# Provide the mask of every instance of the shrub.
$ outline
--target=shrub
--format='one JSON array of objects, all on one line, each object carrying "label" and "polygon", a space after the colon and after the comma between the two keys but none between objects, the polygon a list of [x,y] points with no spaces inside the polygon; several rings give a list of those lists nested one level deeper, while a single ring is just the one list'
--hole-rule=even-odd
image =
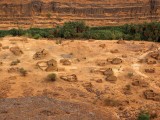
[{"label": "shrub", "polygon": [[57,77],[55,73],[51,73],[53,74],[49,74],[46,79],[46,80],[51,81],[56,81]]},{"label": "shrub", "polygon": [[122,39],[124,36],[123,32],[117,30],[113,30],[115,31],[112,31],[112,39],[115,40]]},{"label": "shrub", "polygon": [[8,31],[10,34],[10,35],[15,36],[21,36],[25,34],[25,31],[21,29],[12,29]]},{"label": "shrub", "polygon": [[42,35],[36,34],[33,36],[34,39],[38,39],[42,37],[40,36]]},{"label": "shrub", "polygon": [[58,39],[56,40],[56,44],[62,44],[62,40]]},{"label": "shrub", "polygon": [[51,16],[51,13],[47,13],[46,16],[47,18],[51,18],[52,14]]},{"label": "shrub", "polygon": [[141,40],[141,34],[137,33],[134,35],[134,40]]},{"label": "shrub", "polygon": [[26,72],[28,71],[23,68],[20,68],[19,71],[21,75],[21,76],[25,76],[29,73]]},{"label": "shrub", "polygon": [[150,120],[150,115],[148,113],[142,112],[141,112],[138,117],[138,120]]},{"label": "shrub", "polygon": [[130,72],[126,75],[130,78],[134,76],[135,75],[131,72]]},{"label": "shrub", "polygon": [[89,35],[88,35],[91,39],[104,40],[111,40],[112,38],[112,32],[108,30],[91,30],[90,33],[88,31]]},{"label": "shrub", "polygon": [[5,30],[0,30],[0,37],[4,37],[10,34],[9,33],[9,32]]},{"label": "shrub", "polygon": [[[67,22],[62,26],[58,26],[55,28],[31,28],[27,30],[18,29],[4,30],[0,30],[0,37],[4,37],[8,35],[17,36],[21,36],[26,35],[24,36],[31,37],[36,39],[43,38],[50,38],[59,37],[68,39],[73,38],[79,38],[94,39],[109,40],[116,39],[114,40],[122,39],[122,38],[126,40],[144,40],[151,41],[160,42],[160,24],[159,22],[155,22],[139,24],[128,24],[121,26],[112,26],[92,27],[88,27],[84,22],[80,21],[75,21],[77,22]],[[49,13],[47,16],[50,17]]]},{"label": "shrub", "polygon": [[64,25],[63,26],[58,28],[60,30],[58,30],[60,37],[67,38],[65,39],[71,38],[75,38],[79,36],[79,34],[82,34],[87,31],[88,27],[89,26],[86,26],[84,22],[80,21],[75,21],[77,22],[68,22],[64,23]]},{"label": "shrub", "polygon": [[133,40],[134,39],[133,35],[128,34],[124,34],[124,39],[127,40]]},{"label": "shrub", "polygon": [[19,62],[20,64],[20,60],[16,59],[18,60],[12,61],[10,65],[13,66],[18,64]]}]

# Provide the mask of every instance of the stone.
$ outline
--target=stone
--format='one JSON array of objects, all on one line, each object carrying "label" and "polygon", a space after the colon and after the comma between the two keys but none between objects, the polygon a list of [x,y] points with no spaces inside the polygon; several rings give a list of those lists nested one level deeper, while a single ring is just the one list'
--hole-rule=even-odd
[{"label": "stone", "polygon": [[16,59],[18,60],[12,61],[10,65],[13,66],[14,66],[20,63],[20,60]]},{"label": "stone", "polygon": [[113,75],[108,76],[106,77],[106,81],[113,83],[115,83],[117,81],[117,77]]},{"label": "stone", "polygon": [[131,87],[132,89],[131,85],[126,85],[123,89],[125,95],[131,95],[132,94]]},{"label": "stone", "polygon": [[96,82],[99,83],[103,83],[102,79],[97,79]]},{"label": "stone", "polygon": [[110,62],[111,63],[113,59],[114,58],[107,58],[107,62]]},{"label": "stone", "polygon": [[19,56],[23,54],[22,50],[18,47],[11,47],[10,50],[14,55]]},{"label": "stone", "polygon": [[64,65],[68,66],[71,65],[71,61],[67,59],[61,59],[60,62],[61,63]]},{"label": "stone", "polygon": [[122,59],[118,58],[114,58],[111,62],[112,64],[117,65],[122,63]]},{"label": "stone", "polygon": [[83,83],[82,86],[86,88],[88,87],[92,88],[93,86],[91,82],[85,82],[87,83]]},{"label": "stone", "polygon": [[76,75],[74,74],[71,75],[61,76],[60,75],[60,79],[61,79],[68,82],[77,82],[78,80]]},{"label": "stone", "polygon": [[48,66],[46,70],[45,71],[49,72],[53,71],[57,71],[58,69],[57,65],[57,61],[53,59],[50,59],[52,60],[47,61],[47,66]]},{"label": "stone", "polygon": [[98,66],[103,66],[107,65],[107,61],[105,60],[97,60],[96,63]]},{"label": "stone", "polygon": [[115,50],[110,50],[111,53],[119,53],[119,50],[117,49],[113,49]]},{"label": "stone", "polygon": [[136,80],[132,82],[132,85],[135,86],[144,87],[148,87],[150,85],[148,83],[143,80]]},{"label": "stone", "polygon": [[160,101],[160,93],[156,93],[155,91],[151,90],[146,90],[143,92],[145,99],[150,100],[156,101]]},{"label": "stone", "polygon": [[146,71],[144,72],[149,73],[155,73],[155,68],[149,68],[144,70]]},{"label": "stone", "polygon": [[103,75],[108,76],[115,74],[114,73],[112,69],[113,68],[110,68],[106,69],[103,73]]},{"label": "stone", "polygon": [[104,49],[106,46],[105,44],[101,44],[98,46]]},{"label": "stone", "polygon": [[48,52],[44,49],[42,50],[37,52],[33,55],[33,59],[38,60],[40,60],[44,58],[48,55]]},{"label": "stone", "polygon": [[13,67],[8,69],[8,73],[15,73],[19,72],[19,68],[17,67]]},{"label": "stone", "polygon": [[120,44],[125,44],[127,43],[123,40],[118,40],[117,43]]},{"label": "stone", "polygon": [[36,66],[40,69],[44,71],[46,70],[48,66],[46,61],[39,61],[41,62],[37,62]]},{"label": "stone", "polygon": [[47,72],[55,71],[59,70],[58,69],[57,61],[53,59],[52,59],[48,61],[43,61],[37,62],[36,66],[40,69]]},{"label": "stone", "polygon": [[157,61],[153,59],[148,59],[146,60],[147,64],[151,65],[156,64],[157,64]]},{"label": "stone", "polygon": [[160,60],[160,51],[156,51],[158,52],[154,52],[150,53],[150,57],[156,59],[156,60]]},{"label": "stone", "polygon": [[91,82],[85,82],[87,83],[83,83],[82,85],[88,92],[92,93],[96,92],[93,90],[93,86]]}]

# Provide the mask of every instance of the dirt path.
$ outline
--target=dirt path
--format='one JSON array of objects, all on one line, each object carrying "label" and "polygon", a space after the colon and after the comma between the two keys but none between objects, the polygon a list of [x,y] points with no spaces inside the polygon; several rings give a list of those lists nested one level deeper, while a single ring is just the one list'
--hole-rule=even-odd
[{"label": "dirt path", "polygon": [[[150,53],[155,51],[149,51],[143,54],[137,58],[135,63],[131,65],[134,71],[139,75],[145,78],[148,78],[148,76],[140,71],[140,69],[142,65],[136,62],[141,59],[142,59],[148,55]],[[159,47],[158,50],[160,49]]]}]

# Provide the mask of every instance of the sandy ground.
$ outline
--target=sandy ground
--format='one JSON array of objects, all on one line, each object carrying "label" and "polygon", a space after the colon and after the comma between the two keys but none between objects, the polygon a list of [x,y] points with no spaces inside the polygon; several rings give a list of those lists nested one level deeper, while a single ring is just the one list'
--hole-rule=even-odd
[{"label": "sandy ground", "polygon": [[[2,45],[0,53],[0,61],[2,64],[0,67],[0,71],[1,75],[0,80],[0,98],[16,98],[30,96],[38,96],[45,95],[49,97],[68,101],[72,101],[81,102],[93,105],[98,107],[104,110],[109,110],[116,113],[119,118],[123,120],[134,120],[137,116],[137,115],[141,110],[145,110],[151,112],[151,113],[156,112],[157,116],[154,120],[160,120],[160,62],[158,59],[155,64],[148,64],[144,62],[139,62],[140,60],[145,59],[148,54],[152,52],[157,51],[160,46],[160,44],[151,42],[135,41],[137,42],[130,41],[126,41],[125,44],[117,44],[117,41],[110,41],[78,40],[63,40],[61,44],[56,44],[56,40],[36,40],[28,38],[16,37],[6,37],[0,39],[0,42]],[[52,59],[56,60],[58,64],[59,71],[46,72],[41,70],[36,67],[36,63],[40,61],[47,61]],[[104,75],[98,72],[94,72],[97,70],[106,69],[111,67],[117,79],[114,83],[106,80]],[[33,57],[34,54],[44,48],[49,54],[42,59],[38,60],[34,60]],[[9,69],[14,67],[23,68],[29,73],[25,77],[16,72],[10,73],[8,71]],[[77,82],[70,82],[60,79],[60,76],[71,75],[74,74],[77,76]],[[147,99],[144,95],[145,90],[153,90],[158,97],[155,101],[155,99]],[[18,56],[14,55],[9,49],[16,46],[18,46],[23,52],[23,54]],[[58,79],[54,82],[46,81],[46,76],[51,73],[57,73]],[[116,65],[106,61],[108,59],[112,59],[114,58],[120,58],[122,61],[122,63]],[[60,59],[66,58],[71,61],[71,65],[66,66],[60,63]],[[150,68],[155,68],[155,73],[146,73],[145,69]],[[11,62],[16,60],[19,59],[20,63],[15,66],[10,66]],[[133,85],[133,81],[142,81],[137,85]],[[102,65],[96,64],[100,62],[104,64]],[[117,50],[119,52],[112,52]]]}]

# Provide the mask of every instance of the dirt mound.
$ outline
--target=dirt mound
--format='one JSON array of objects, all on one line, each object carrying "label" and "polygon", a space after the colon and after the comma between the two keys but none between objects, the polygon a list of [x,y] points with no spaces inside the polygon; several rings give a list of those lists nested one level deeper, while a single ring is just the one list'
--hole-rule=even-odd
[{"label": "dirt mound", "polygon": [[48,53],[44,48],[43,50],[39,51],[34,54],[33,59],[38,60],[42,59],[46,57]]},{"label": "dirt mound", "polygon": [[113,117],[113,113],[111,111],[107,113],[100,110],[89,105],[80,103],[74,103],[63,101],[58,100],[45,97],[27,97],[29,98],[10,99],[1,99],[0,102],[0,118],[1,120],[5,119],[10,120],[29,120],[27,119],[34,120],[83,120],[118,120],[117,118]]},{"label": "dirt mound", "polygon": [[18,47],[11,47],[10,50],[14,55],[19,56],[23,54],[23,51]]}]

